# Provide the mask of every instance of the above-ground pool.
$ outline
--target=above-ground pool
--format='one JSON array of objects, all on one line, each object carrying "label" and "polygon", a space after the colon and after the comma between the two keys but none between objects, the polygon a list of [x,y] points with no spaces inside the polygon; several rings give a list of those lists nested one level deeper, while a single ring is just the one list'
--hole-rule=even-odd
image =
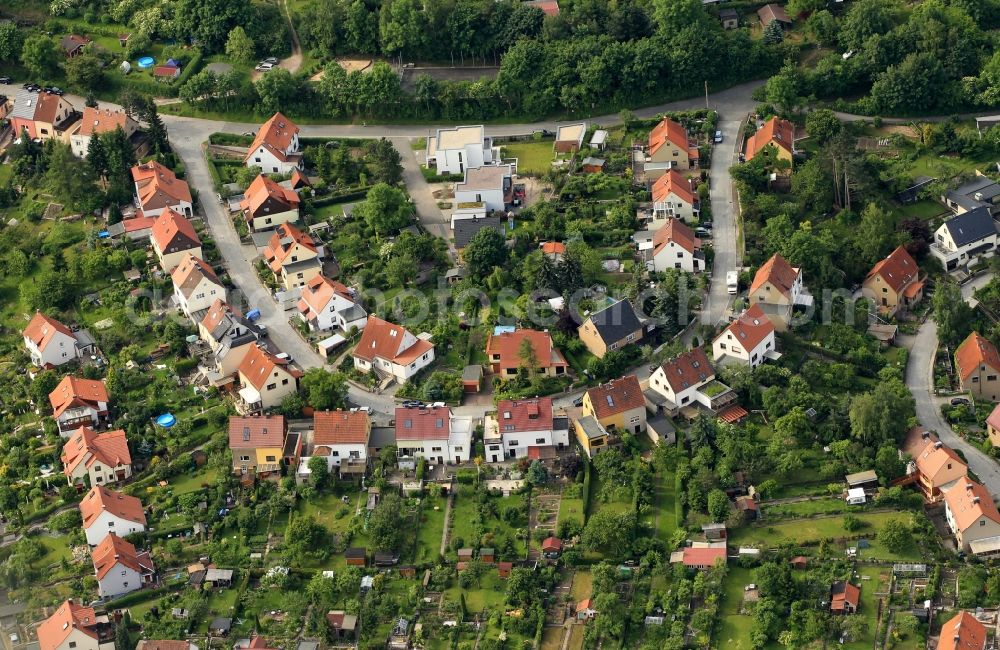
[{"label": "above-ground pool", "polygon": [[169,413],[167,413],[160,416],[156,419],[157,424],[165,428],[170,428],[176,424],[176,417]]},{"label": "above-ground pool", "polygon": [[150,56],[145,56],[139,58],[137,62],[139,67],[143,69],[149,68],[153,66],[155,62],[154,58]]}]

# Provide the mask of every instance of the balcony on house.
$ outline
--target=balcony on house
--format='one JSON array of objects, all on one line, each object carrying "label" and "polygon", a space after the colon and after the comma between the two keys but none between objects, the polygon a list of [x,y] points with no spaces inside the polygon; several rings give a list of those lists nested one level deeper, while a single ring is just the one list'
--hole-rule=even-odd
[{"label": "balcony on house", "polygon": [[717,380],[712,380],[700,389],[701,394],[708,398],[709,403],[708,405],[711,410],[717,412],[735,402],[738,396],[730,387]]}]

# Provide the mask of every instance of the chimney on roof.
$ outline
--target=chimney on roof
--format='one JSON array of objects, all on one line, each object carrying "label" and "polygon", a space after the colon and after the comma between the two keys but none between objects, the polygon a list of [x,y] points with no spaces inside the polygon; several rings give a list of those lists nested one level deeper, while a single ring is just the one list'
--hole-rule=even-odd
[{"label": "chimney on roof", "polygon": [[940,449],[942,447],[943,443],[940,441],[936,441],[934,444],[934,448],[936,449]]},{"label": "chimney on roof", "polygon": [[980,502],[980,498],[979,496],[975,496],[974,498],[973,496],[972,502],[975,504],[979,504]]},{"label": "chimney on roof", "polygon": [[922,439],[928,439],[929,437],[929,431],[927,430],[923,430],[922,429],[921,434]]}]

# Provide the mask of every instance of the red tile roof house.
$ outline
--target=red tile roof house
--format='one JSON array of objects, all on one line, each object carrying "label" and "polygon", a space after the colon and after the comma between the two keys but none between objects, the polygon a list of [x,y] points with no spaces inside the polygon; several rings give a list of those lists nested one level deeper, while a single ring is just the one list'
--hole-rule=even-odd
[{"label": "red tile roof house", "polygon": [[134,545],[110,532],[91,552],[98,586],[98,593],[103,598],[111,598],[135,591],[154,583],[156,575],[155,567],[147,551],[137,551]]},{"label": "red tile roof house", "polygon": [[64,473],[70,485],[82,486],[88,476],[92,485],[103,485],[125,481],[132,476],[132,463],[125,432],[121,430],[117,430],[98,433],[88,427],[80,427],[64,444],[61,456]]},{"label": "red tile roof house", "polygon": [[493,373],[505,379],[516,377],[520,369],[526,366],[526,362],[521,353],[523,341],[529,341],[533,351],[535,367],[527,370],[537,371],[546,376],[555,377],[565,375],[570,366],[560,351],[554,347],[550,333],[526,329],[521,329],[516,331],[490,335],[486,345],[486,353]]},{"label": "red tile roof house", "polygon": [[52,615],[40,624],[37,629],[37,635],[39,650],[99,650],[111,646],[114,635],[114,627],[109,622],[107,616],[97,616],[93,608],[84,606],[70,598],[63,602]]},{"label": "red tile roof house", "polygon": [[779,254],[775,254],[759,268],[750,286],[747,298],[750,304],[758,304],[779,331],[786,331],[790,325],[795,305],[807,306],[812,304],[812,297],[803,285],[801,269],[793,267]]},{"label": "red tile roof house", "polygon": [[646,152],[646,158],[644,166],[644,175],[647,180],[657,179],[667,171],[676,167],[681,170],[686,170],[697,166],[698,160],[698,149],[690,143],[686,131],[682,125],[668,118],[665,118],[650,131]]},{"label": "red tile roof house", "polygon": [[121,110],[112,110],[105,108],[84,107],[81,120],[75,123],[70,130],[69,142],[74,155],[80,158],[86,158],[92,136],[114,131],[121,126],[126,138],[131,138],[139,129],[138,123]]},{"label": "red tile roof house", "polygon": [[49,395],[49,399],[57,425],[62,436],[66,437],[82,426],[97,426],[107,421],[109,399],[106,387],[102,381],[79,378],[67,375],[63,378],[57,386]]},{"label": "red tile roof house", "polygon": [[940,501],[945,492],[967,476],[968,467],[951,448],[939,441],[934,434],[921,427],[913,427],[908,432],[900,449],[901,456],[912,459],[911,472],[917,476],[915,482],[928,503]]},{"label": "red tile roof house", "polygon": [[597,611],[593,607],[593,600],[588,598],[577,603],[574,609],[577,620],[584,621],[592,619],[597,615]]},{"label": "red tile roof house", "polygon": [[79,115],[67,99],[57,95],[26,90],[18,90],[15,96],[13,108],[7,116],[16,137],[20,137],[23,131],[27,131],[29,138],[42,140],[62,139],[67,132],[71,132]]},{"label": "red tile roof house", "polygon": [[775,355],[776,345],[775,328],[773,324],[758,304],[754,304],[725,328],[713,341],[713,356],[716,363],[730,362],[754,368]]},{"label": "red tile roof house", "polygon": [[706,547],[685,547],[682,552],[682,557],[681,562],[684,566],[701,570],[705,570],[713,568],[719,562],[725,564],[727,559],[727,548],[724,546]]},{"label": "red tile roof house", "polygon": [[188,185],[185,181],[178,179],[172,170],[153,160],[131,168],[131,172],[135,187],[136,205],[144,217],[156,217],[169,208],[189,218],[193,212],[192,196]]},{"label": "red tile roof house", "polygon": [[994,447],[1000,447],[1000,404],[998,404],[991,412],[986,421],[986,428],[990,441]]},{"label": "red tile roof house", "polygon": [[135,533],[140,533],[146,531],[146,519],[141,501],[135,497],[111,490],[96,484],[79,503],[85,535],[89,545],[94,546],[101,542],[109,532],[122,537]]},{"label": "red tile roof house", "polygon": [[397,455],[401,462],[424,458],[430,463],[439,464],[452,463],[456,452],[451,447],[451,409],[446,406],[413,408],[397,407],[395,413],[395,424]]},{"label": "red tile roof house", "polygon": [[767,27],[771,22],[778,21],[784,28],[792,25],[793,21],[790,19],[785,10],[780,4],[772,3],[763,6],[757,11],[762,27]]},{"label": "red tile roof house", "polygon": [[544,539],[541,545],[543,556],[549,559],[558,559],[563,551],[563,544],[562,540],[553,536]]},{"label": "red tile roof house", "polygon": [[[229,446],[233,457],[233,472],[237,474],[248,474],[252,472],[262,477],[280,471],[279,455],[285,444],[286,432],[285,416],[277,415],[242,417],[230,416],[228,431]],[[266,457],[270,454],[271,458]]]},{"label": "red tile roof house", "polygon": [[225,301],[227,294],[227,290],[210,265],[203,260],[186,252],[180,263],[171,273],[171,277],[174,288],[174,300],[183,313],[190,318],[197,324],[201,321],[204,311],[209,309],[217,299]]},{"label": "red tile roof house", "polygon": [[765,149],[771,147],[777,159],[788,161],[790,170],[794,152],[794,142],[795,128],[791,122],[777,117],[772,117],[751,136],[746,141],[745,159],[749,161]]},{"label": "red tile roof house", "polygon": [[371,315],[368,320],[358,344],[352,352],[354,367],[364,373],[374,372],[384,381],[390,378],[400,383],[405,382],[434,361],[435,355],[435,345],[425,337],[415,336],[402,326],[391,323],[377,316]]},{"label": "red tile roof house", "polygon": [[157,217],[150,234],[150,242],[164,272],[169,273],[179,265],[187,252],[198,258],[203,258],[200,238],[188,218],[168,208]]},{"label": "red tile roof house", "polygon": [[699,200],[696,189],[692,185],[691,181],[675,169],[670,169],[656,180],[651,186],[651,197],[653,204],[653,219],[660,219],[675,217],[688,222],[692,222],[699,211]]},{"label": "red tile roof house", "polygon": [[73,361],[92,351],[92,347],[82,348],[79,342],[71,329],[56,319],[49,317],[37,311],[23,332],[24,344],[30,355],[32,364],[42,368],[54,368]]},{"label": "red tile roof house", "polygon": [[671,269],[679,269],[691,273],[701,272],[705,267],[705,260],[701,248],[701,241],[688,226],[678,219],[669,217],[662,226],[653,233],[652,248],[644,251],[648,256],[646,260],[647,270],[661,272]]},{"label": "red tile roof house", "polygon": [[299,218],[300,197],[294,190],[281,187],[278,183],[266,176],[260,174],[248,187],[240,204],[249,228],[253,232],[270,230],[282,224],[297,222]]},{"label": "red tile roof house", "polygon": [[275,229],[262,253],[264,260],[274,275],[275,280],[282,283],[286,290],[292,290],[305,285],[314,278],[321,274],[322,268],[323,247],[316,242],[311,236],[290,223],[283,223]]},{"label": "red tile roof house", "polygon": [[652,392],[657,399],[661,409],[669,415],[675,415],[686,407],[691,407],[697,404],[717,412],[736,401],[736,393],[715,379],[715,372],[707,356],[702,348],[695,348],[664,363],[650,375],[648,395]]},{"label": "red tile roof house", "polygon": [[955,367],[961,390],[971,393],[975,398],[996,402],[1000,401],[1000,356],[994,344],[977,332],[972,332],[959,346],[955,352]]},{"label": "red tile roof house", "polygon": [[859,606],[860,596],[860,588],[844,581],[836,581],[831,586],[831,598],[830,609],[831,613],[840,615],[853,614],[857,612]]},{"label": "red tile roof house", "polygon": [[237,408],[242,414],[256,413],[278,407],[287,396],[297,392],[302,372],[289,364],[288,359],[280,359],[261,347],[254,346],[249,350],[238,368],[238,374],[241,385],[238,394]]},{"label": "red tile roof house", "polygon": [[898,312],[907,310],[919,302],[923,296],[924,281],[919,279],[920,273],[916,262],[903,246],[899,246],[884,259],[880,261],[871,269],[862,285],[863,295],[875,303],[879,312],[890,317],[895,316]]},{"label": "red tile roof house", "polygon": [[945,622],[942,626],[936,650],[985,650],[987,646],[988,635],[985,625],[976,619],[974,615],[966,611],[961,611]]},{"label": "red tile roof house", "polygon": [[248,151],[244,163],[248,167],[259,167],[263,173],[289,173],[302,166],[302,157],[299,140],[299,127],[278,111],[262,125]]},{"label": "red tile roof house", "polygon": [[484,420],[484,444],[486,448],[486,459],[490,462],[502,462],[504,459],[530,457],[532,449],[543,448],[550,451],[555,455],[555,449],[563,449],[569,446],[568,418],[564,417],[555,417],[551,398],[541,398],[514,400],[500,400],[497,404],[496,410],[486,413]]},{"label": "red tile roof house", "polygon": [[[342,476],[364,474],[367,468],[368,448],[371,433],[372,423],[368,413],[361,411],[352,411],[336,410],[334,411],[316,411],[313,416],[313,443],[312,456],[326,457],[329,471],[338,473]],[[308,474],[308,459],[304,458],[299,467],[300,474],[304,473]]]},{"label": "red tile roof house", "polygon": [[301,297],[297,305],[299,317],[308,324],[311,331],[322,331],[339,330],[348,335],[352,329],[363,330],[367,323],[368,316],[356,293],[340,282],[328,278],[322,275],[317,275],[308,281],[301,289]]},{"label": "red tile roof house", "polygon": [[157,81],[164,82],[171,82],[180,76],[181,70],[179,66],[173,65],[163,65],[161,66],[156,66],[152,72],[153,76]]}]

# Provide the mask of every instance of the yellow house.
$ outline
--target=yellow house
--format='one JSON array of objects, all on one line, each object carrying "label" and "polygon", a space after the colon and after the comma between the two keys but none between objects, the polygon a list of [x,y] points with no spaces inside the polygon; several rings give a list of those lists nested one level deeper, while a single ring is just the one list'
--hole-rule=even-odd
[{"label": "yellow house", "polygon": [[748,293],[749,305],[758,305],[770,319],[778,331],[786,331],[790,323],[793,307],[797,304],[803,304],[807,301],[803,297],[806,293],[802,284],[801,270],[793,267],[779,254],[775,254],[757,271]]},{"label": "yellow house", "polygon": [[577,331],[579,339],[583,342],[587,349],[598,358],[602,358],[609,352],[640,341],[643,337],[643,327],[632,305],[627,301],[621,300],[600,311],[591,314],[580,326]]},{"label": "yellow house", "polygon": [[794,152],[794,126],[789,121],[776,117],[772,117],[752,135],[747,139],[745,157],[748,162],[762,151],[770,147],[774,152],[777,159],[787,161],[791,166]]},{"label": "yellow house", "polygon": [[150,241],[164,272],[170,273],[179,265],[187,253],[199,258],[203,257],[200,239],[191,223],[187,218],[170,208],[166,208],[156,219],[150,231]]},{"label": "yellow house", "polygon": [[229,417],[229,444],[233,457],[233,472],[241,474],[254,473],[258,475],[265,475],[279,471],[285,440],[285,421],[283,416]]},{"label": "yellow house", "polygon": [[636,375],[627,375],[590,389],[586,392],[583,399],[582,410],[583,416],[593,416],[601,426],[607,430],[622,432],[627,431],[634,434],[641,434],[646,429],[646,416],[645,399]]},{"label": "yellow house", "polygon": [[923,282],[919,280],[919,270],[916,263],[904,247],[900,246],[873,267],[864,281],[862,287],[863,295],[874,301],[880,313],[891,316],[916,304],[922,298]]},{"label": "yellow house", "polygon": [[263,252],[264,258],[275,277],[288,290],[304,286],[311,280],[321,273],[320,250],[310,236],[291,224],[278,225]]},{"label": "yellow house", "polygon": [[1000,447],[1000,404],[993,409],[993,410],[986,420],[986,427],[989,438],[993,446]]},{"label": "yellow house", "polygon": [[650,131],[646,153],[648,163],[654,163],[653,167],[658,171],[652,175],[656,177],[662,174],[665,169],[659,169],[657,165],[663,165],[667,168],[689,169],[698,156],[697,147],[691,147],[686,131],[682,125],[668,118],[665,118]]}]

